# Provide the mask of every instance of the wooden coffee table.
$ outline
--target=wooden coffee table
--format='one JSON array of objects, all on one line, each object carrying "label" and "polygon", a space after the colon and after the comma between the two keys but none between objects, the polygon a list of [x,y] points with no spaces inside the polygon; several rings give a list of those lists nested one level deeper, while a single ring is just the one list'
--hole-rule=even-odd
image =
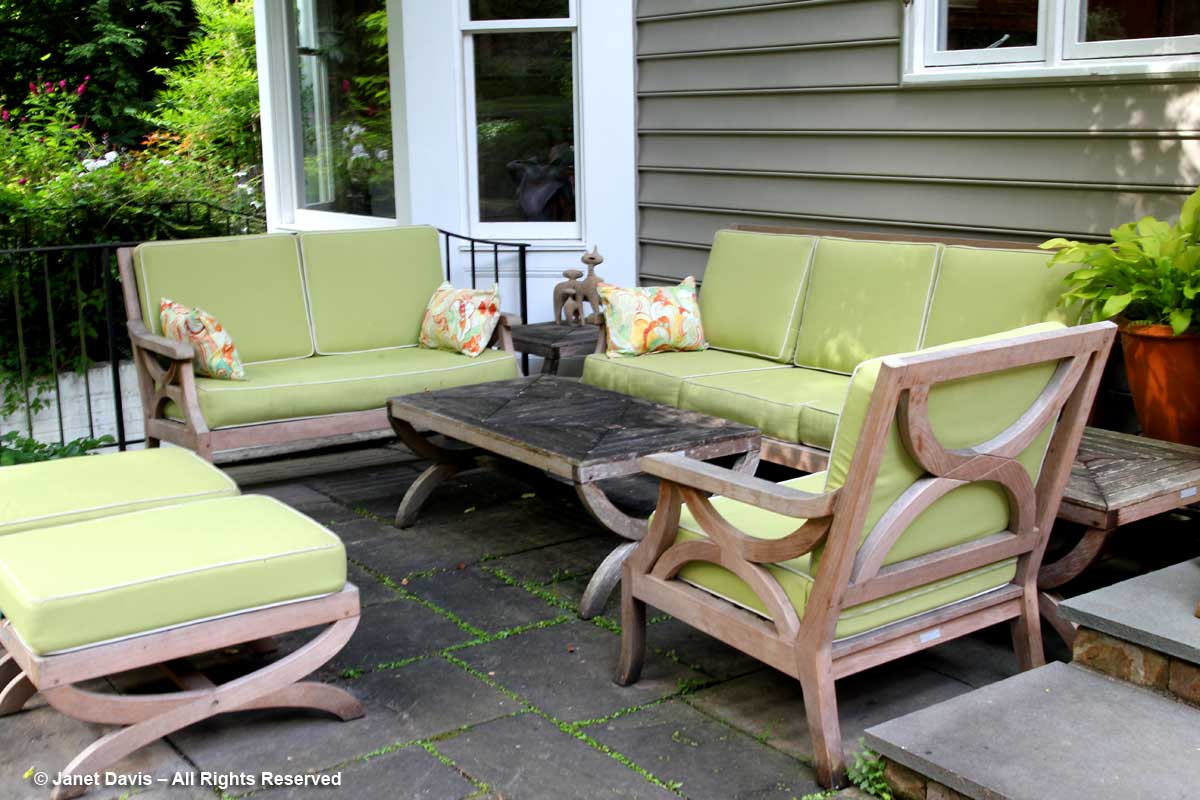
[{"label": "wooden coffee table", "polygon": [[[535,377],[473,385],[392,398],[388,404],[390,422],[401,440],[419,455],[433,462],[408,490],[395,516],[398,528],[412,526],[420,508],[436,486],[462,470],[476,466],[475,456],[485,452],[511,459],[573,483],[585,508],[605,527],[631,542],[619,546],[599,565],[582,598],[580,613],[585,620],[599,613],[620,577],[621,564],[647,532],[647,520],[628,515],[614,505],[596,482],[640,473],[639,458],[652,454],[679,453],[704,460],[739,454],[735,469],[752,474],[758,463],[762,436],[757,429],[715,417],[649,402],[549,374]],[[433,442],[423,431],[441,435],[453,441],[447,444]]]},{"label": "wooden coffee table", "polygon": [[574,325],[546,322],[513,326],[511,330],[514,349],[521,353],[544,357],[541,373],[557,375],[561,359],[588,355],[596,352],[601,329],[595,325]]}]

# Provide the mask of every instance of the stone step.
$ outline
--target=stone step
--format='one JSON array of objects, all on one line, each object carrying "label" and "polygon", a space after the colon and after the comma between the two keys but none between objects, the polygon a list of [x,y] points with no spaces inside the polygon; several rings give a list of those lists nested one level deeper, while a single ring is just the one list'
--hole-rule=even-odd
[{"label": "stone step", "polygon": [[866,745],[886,758],[928,780],[928,793],[923,785],[912,790],[909,796],[954,798],[943,787],[975,800],[1124,800],[1150,798],[1157,800],[1191,800],[1200,795],[1200,710],[1151,691],[1076,666],[1056,662],[866,730]]}]

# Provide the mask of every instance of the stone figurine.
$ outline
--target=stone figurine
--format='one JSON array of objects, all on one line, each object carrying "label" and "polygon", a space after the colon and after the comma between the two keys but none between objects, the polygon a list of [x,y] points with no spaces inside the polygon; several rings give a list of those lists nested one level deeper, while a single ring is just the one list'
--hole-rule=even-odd
[{"label": "stone figurine", "polygon": [[586,301],[591,307],[592,313],[583,317],[585,323],[592,324],[600,324],[603,318],[602,302],[599,291],[599,285],[604,282],[602,278],[596,274],[595,269],[605,260],[595,245],[592,250],[584,255],[581,260],[587,267],[587,276],[581,283],[580,303],[582,315],[582,304]]},{"label": "stone figurine", "polygon": [[[564,323],[574,325],[582,324],[582,303],[580,299],[582,295],[582,285],[579,280],[583,275],[583,271],[574,269],[564,271],[563,275],[567,280],[555,285],[553,295],[554,319],[556,323]],[[568,310],[567,301],[571,301],[571,309],[574,313],[564,313]]]}]

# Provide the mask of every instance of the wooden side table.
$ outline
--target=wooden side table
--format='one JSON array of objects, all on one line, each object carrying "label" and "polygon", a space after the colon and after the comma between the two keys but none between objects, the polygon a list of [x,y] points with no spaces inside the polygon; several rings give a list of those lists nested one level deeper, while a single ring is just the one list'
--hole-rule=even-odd
[{"label": "wooden side table", "polygon": [[587,355],[595,352],[601,328],[594,325],[583,325],[575,326],[550,322],[513,326],[512,333],[514,349],[527,355],[536,355],[544,358],[541,373],[556,375],[562,358]]},{"label": "wooden side table", "polygon": [[1088,527],[1078,544],[1056,561],[1042,564],[1039,574],[1039,601],[1043,617],[1071,645],[1078,627],[1061,616],[1058,607],[1061,598],[1051,592],[1082,573],[1096,561],[1118,527],[1149,517],[1200,502],[1200,448],[1094,428],[1086,428],[1057,517]]}]

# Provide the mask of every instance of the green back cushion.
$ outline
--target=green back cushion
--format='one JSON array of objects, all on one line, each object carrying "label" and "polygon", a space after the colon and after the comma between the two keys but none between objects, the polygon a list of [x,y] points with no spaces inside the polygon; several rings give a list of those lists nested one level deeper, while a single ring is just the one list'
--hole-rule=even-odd
[{"label": "green back cushion", "polygon": [[304,233],[299,236],[313,322],[314,337],[318,354],[347,353],[417,344],[424,312],[443,275],[437,230],[429,225],[367,230]]},{"label": "green back cushion", "polygon": [[794,347],[803,293],[815,240],[811,237],[723,230],[716,234],[704,275],[699,301],[702,321],[709,344],[714,348],[765,358],[782,363],[789,362]]},{"label": "green back cushion", "polygon": [[134,252],[135,271],[144,322],[152,332],[160,333],[159,304],[164,297],[189,306],[199,306],[213,315],[232,336],[243,362],[249,363],[308,357],[314,353],[297,243],[290,233],[192,240],[151,242],[140,245]]},{"label": "green back cushion", "polygon": [[[982,444],[1013,424],[1047,386],[1058,364],[1051,362],[934,385],[929,398],[930,420],[938,441],[951,450]],[[997,483],[974,482],[953,491],[934,503],[911,524],[884,561],[889,564],[1006,530],[1009,517],[1007,495]],[[854,373],[831,451],[827,490],[844,486],[883,359],[878,357],[861,364]],[[905,449],[896,419],[889,429],[862,536],[866,536],[882,515],[913,483],[927,475]],[[1052,426],[1048,427],[1018,458],[1036,482]],[[1064,328],[1061,323],[1046,323],[929,349],[942,349]]]},{"label": "green back cushion", "polygon": [[918,346],[938,254],[938,245],[864,241],[822,238],[817,245],[799,331],[794,363],[798,366],[821,369],[848,374],[862,361],[879,356],[915,350]]},{"label": "green back cushion", "polygon": [[1060,321],[1071,325],[1077,321],[1078,314],[1056,304],[1064,287],[1063,279],[1076,265],[1064,264],[1048,268],[1050,254],[1045,252],[1004,249],[986,249],[954,246],[944,249],[933,294],[923,345],[927,347],[968,338],[986,335],[1044,321]]}]

